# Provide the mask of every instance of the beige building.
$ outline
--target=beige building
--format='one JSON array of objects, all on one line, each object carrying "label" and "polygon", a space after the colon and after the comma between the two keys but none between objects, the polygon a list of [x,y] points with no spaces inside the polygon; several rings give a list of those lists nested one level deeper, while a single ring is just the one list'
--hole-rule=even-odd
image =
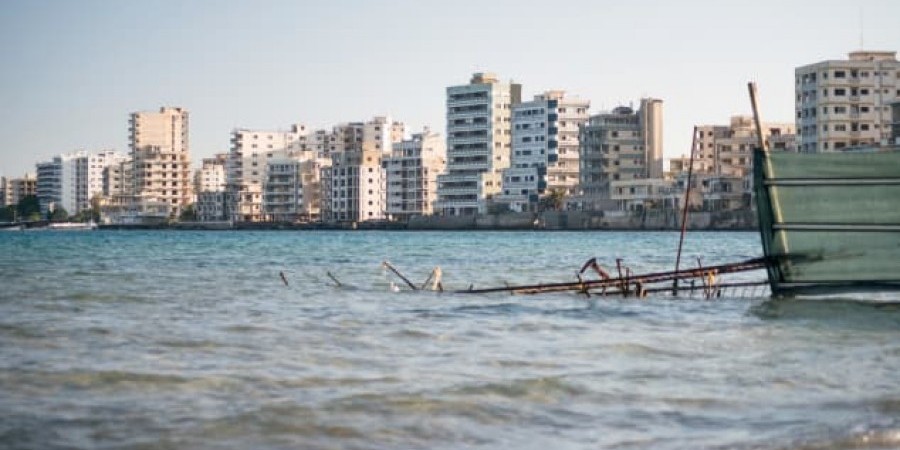
[{"label": "beige building", "polygon": [[537,210],[540,198],[551,192],[560,191],[566,198],[579,194],[580,173],[579,138],[579,129],[588,119],[589,101],[566,97],[564,91],[548,91],[535,97],[532,101],[512,105],[512,139],[510,168],[503,170],[502,195],[498,196],[498,202],[509,204],[513,211]]},{"label": "beige building", "polygon": [[133,193],[136,199],[153,204],[155,212],[160,204],[168,205],[169,217],[176,217],[180,210],[192,202],[192,184],[190,164],[189,137],[189,115],[186,109],[175,107],[163,107],[158,111],[132,113],[129,123],[130,146],[132,166]]},{"label": "beige building", "polygon": [[318,221],[320,217],[322,188],[320,175],[324,167],[330,166],[331,160],[322,158],[304,159],[298,155],[269,160],[267,170],[267,179],[264,185],[263,211],[265,220],[279,222],[305,222]]},{"label": "beige building", "polygon": [[14,178],[0,177],[0,206],[16,205],[25,197],[31,195],[36,195],[36,178],[34,174],[26,174],[21,178]]},{"label": "beige building", "polygon": [[424,132],[413,134],[411,138],[394,144],[391,156],[383,159],[386,172],[386,193],[387,213],[394,219],[405,220],[418,215],[432,215],[433,205],[437,197],[437,176],[446,168],[446,156],[445,143],[442,136],[425,128]]},{"label": "beige building", "polygon": [[263,185],[267,178],[266,171],[270,160],[291,157],[302,159],[313,158],[316,152],[310,147],[309,132],[304,124],[296,124],[287,130],[263,130],[237,129],[232,131],[231,148],[226,164],[226,187],[232,204],[230,208],[231,220],[253,222],[264,220],[263,206]]},{"label": "beige building", "polygon": [[639,178],[618,180],[610,182],[610,199],[616,202],[616,210],[629,211],[638,211],[656,208],[662,208],[675,209],[683,200],[683,192],[678,186],[675,180],[668,178]]},{"label": "beige building", "polygon": [[630,107],[617,107],[613,111],[590,116],[589,120],[581,128],[579,136],[580,142],[582,204],[586,209],[602,208],[611,197],[611,185],[612,181],[657,178],[663,177],[662,113],[662,100],[649,98],[641,99],[639,110],[635,110]]},{"label": "beige building", "polygon": [[795,68],[795,96],[796,128],[800,137],[799,149],[803,152],[823,152],[838,151],[852,147],[890,144],[891,103],[900,99],[900,65],[894,51],[858,51],[850,53],[848,60],[829,60]]},{"label": "beige building", "polygon": [[[758,146],[757,131],[751,116],[732,116],[729,125],[697,125],[697,130],[695,159],[693,169],[695,173],[706,173],[724,176],[749,177],[751,173],[753,149]],[[791,123],[763,123],[761,127],[764,134],[764,138],[769,149],[775,151],[797,151],[795,128]]]},{"label": "beige building", "polygon": [[373,220],[382,220],[386,218],[386,198],[385,171],[382,166],[382,159],[389,156],[394,143],[401,142],[406,128],[401,122],[395,122],[385,116],[377,116],[370,121],[337,125],[334,130],[335,140],[335,149],[330,150],[331,166],[322,169],[322,214],[323,220],[331,222],[359,222]]},{"label": "beige building", "polygon": [[487,204],[493,197],[501,192],[503,170],[509,167],[511,144],[511,119],[512,105],[521,102],[521,84],[503,83],[492,73],[475,73],[469,84],[448,87],[446,91],[447,143],[447,172],[438,176],[438,201],[434,207],[437,212],[447,215],[472,215],[486,212]]}]

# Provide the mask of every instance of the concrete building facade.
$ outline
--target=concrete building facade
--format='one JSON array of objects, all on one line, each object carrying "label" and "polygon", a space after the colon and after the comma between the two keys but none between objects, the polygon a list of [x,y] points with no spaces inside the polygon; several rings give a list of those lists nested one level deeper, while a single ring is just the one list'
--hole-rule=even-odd
[{"label": "concrete building facade", "polygon": [[34,174],[26,174],[20,178],[14,178],[0,177],[0,206],[16,206],[24,197],[32,195],[36,195],[36,178]]},{"label": "concrete building facade", "polygon": [[233,204],[230,208],[231,220],[253,222],[264,220],[263,205],[263,186],[267,178],[266,170],[270,160],[294,157],[301,159],[310,159],[316,152],[309,147],[309,132],[305,125],[295,124],[287,130],[265,130],[237,129],[232,131],[231,147],[226,164],[226,189]]},{"label": "concrete building facade", "polygon": [[62,207],[68,214],[73,215],[92,208],[92,200],[104,196],[107,183],[106,176],[108,167],[116,166],[128,161],[127,157],[110,150],[92,153],[82,150],[56,156],[50,161],[37,164],[38,180],[38,196],[43,213]]},{"label": "concrete building facade", "polygon": [[335,147],[330,152],[331,166],[322,169],[322,216],[325,221],[334,222],[357,222],[386,219],[386,179],[382,159],[389,155],[394,144],[401,141],[405,132],[405,126],[400,122],[395,122],[384,116],[376,116],[371,121],[337,125],[334,130],[335,138]]},{"label": "concrete building facade", "polygon": [[663,178],[663,150],[662,139],[663,131],[662,100],[650,98],[641,99],[639,110],[622,106],[608,112],[590,116],[587,122],[580,129],[580,169],[581,188],[583,193],[582,204],[585,208],[599,207],[606,200],[611,199],[610,182],[621,180],[653,178]]},{"label": "concrete building facade", "polygon": [[132,191],[135,201],[149,202],[155,205],[163,204],[168,205],[169,217],[175,218],[183,207],[192,202],[192,181],[189,140],[189,114],[187,110],[179,107],[161,107],[159,111],[136,112],[131,114],[129,124],[130,155],[132,163]]},{"label": "concrete building facade", "polygon": [[900,64],[894,51],[857,51],[849,53],[847,60],[828,60],[795,68],[795,100],[796,128],[800,138],[799,150],[803,152],[832,152],[854,147],[890,145],[891,103],[900,99]]},{"label": "concrete building facade", "polygon": [[438,176],[438,201],[434,208],[444,215],[470,215],[486,212],[488,202],[501,192],[502,171],[509,167],[511,144],[511,118],[512,106],[521,102],[521,85],[513,83],[501,83],[495,74],[488,73],[475,73],[469,84],[447,87],[446,92],[447,168],[445,173]]},{"label": "concrete building facade", "polygon": [[[695,159],[693,169],[695,173],[706,173],[722,176],[751,177],[753,151],[758,145],[757,131],[751,116],[732,116],[728,125],[697,125]],[[761,125],[768,148],[773,151],[798,151],[794,123],[763,123]]]},{"label": "concrete building facade", "polygon": [[446,154],[445,143],[442,136],[425,128],[424,132],[413,134],[410,138],[394,144],[391,156],[385,158],[383,163],[386,173],[386,209],[391,218],[404,221],[414,216],[432,215],[433,205],[437,198],[437,176],[446,168]]},{"label": "concrete building facade", "polygon": [[532,101],[520,103],[512,106],[512,139],[510,168],[503,170],[502,191],[498,201],[508,204],[515,211],[537,210],[540,198],[556,190],[567,198],[578,194],[580,181],[579,152],[579,129],[588,119],[589,102],[575,98],[566,98],[564,91],[549,91],[535,97]]},{"label": "concrete building facade", "polygon": [[305,222],[318,221],[320,217],[321,191],[322,187],[320,175],[323,167],[330,165],[330,161],[322,158],[304,159],[297,157],[286,157],[278,159],[273,159],[268,162],[267,173],[267,179],[264,185],[264,192],[263,211],[265,220],[279,222]]},{"label": "concrete building facade", "polygon": [[226,167],[228,157],[228,153],[219,153],[210,158],[203,158],[201,162],[201,167],[196,170],[194,177],[194,192],[198,194],[201,192],[224,192],[227,186]]}]

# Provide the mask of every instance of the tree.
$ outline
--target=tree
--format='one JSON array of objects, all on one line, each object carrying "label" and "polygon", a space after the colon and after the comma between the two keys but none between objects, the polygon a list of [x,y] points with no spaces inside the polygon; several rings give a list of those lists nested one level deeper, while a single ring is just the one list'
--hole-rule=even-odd
[{"label": "tree", "polygon": [[[40,220],[40,204],[36,195],[29,195],[21,198],[16,207],[19,219],[20,220]],[[37,218],[34,218],[36,214]]]},{"label": "tree", "polygon": [[49,220],[52,222],[64,222],[69,219],[69,215],[67,211],[62,207],[58,206],[50,213]]},{"label": "tree", "polygon": [[539,204],[539,211],[552,210],[559,211],[563,209],[567,195],[564,189],[551,189],[545,196],[540,199]]},{"label": "tree", "polygon": [[193,204],[185,206],[180,212],[178,220],[183,222],[196,221],[196,213],[194,209],[194,205]]},{"label": "tree", "polygon": [[78,222],[88,222],[92,221],[97,222],[99,221],[99,214],[93,209],[84,209],[70,219],[73,221]]},{"label": "tree", "polygon": [[0,209],[0,222],[12,222],[16,220],[16,207],[12,205],[8,205]]}]

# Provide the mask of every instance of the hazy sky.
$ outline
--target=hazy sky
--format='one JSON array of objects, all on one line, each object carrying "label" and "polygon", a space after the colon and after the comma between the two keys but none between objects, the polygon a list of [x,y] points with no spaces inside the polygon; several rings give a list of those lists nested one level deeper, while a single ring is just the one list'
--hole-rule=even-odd
[{"label": "hazy sky", "polygon": [[96,150],[110,148],[127,153],[127,114],[167,105],[186,107],[191,113],[191,152],[194,160],[228,150],[230,131],[236,127],[278,129],[299,122],[316,128],[388,114],[414,131],[425,125],[444,132],[445,86],[467,83],[473,71],[490,71],[523,84],[524,98],[549,89],[562,89],[590,101],[593,113],[650,96],[664,100],[665,154],[670,158],[687,152],[693,124],[727,123],[731,115],[750,113],[746,81],[758,82],[763,120],[793,122],[793,70],[797,66],[828,59],[841,59],[860,46],[861,22],[865,49],[900,51],[900,2],[895,0],[835,1],[607,1],[603,0],[531,1],[520,0],[384,1],[86,1],[3,0],[0,4],[0,89],[3,105],[0,121],[0,175],[17,176],[34,169],[35,162],[78,149]]}]

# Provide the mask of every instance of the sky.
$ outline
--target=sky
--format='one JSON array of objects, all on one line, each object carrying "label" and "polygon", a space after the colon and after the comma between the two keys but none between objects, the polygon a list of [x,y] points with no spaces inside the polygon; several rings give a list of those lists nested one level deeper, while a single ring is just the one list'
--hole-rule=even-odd
[{"label": "sky", "polygon": [[386,114],[406,124],[408,133],[425,127],[444,132],[445,87],[467,83],[474,72],[490,72],[523,85],[523,99],[554,88],[591,101],[592,114],[639,102],[642,97],[658,97],[664,101],[664,149],[667,159],[688,153],[695,124],[727,124],[732,115],[751,114],[746,82],[757,82],[762,121],[793,122],[793,68],[829,59],[842,59],[856,49],[900,51],[900,2],[895,0],[817,1],[782,0],[732,1],[571,0],[559,2],[522,0],[386,1],[223,0],[137,1],[94,0],[5,0],[0,3],[0,137],[0,175],[15,177],[34,171],[34,163],[80,149],[128,151],[127,125],[130,112],[156,110],[162,105],[186,107],[191,113],[190,144],[193,161],[227,150],[233,128],[283,129],[300,122],[316,129]]}]

